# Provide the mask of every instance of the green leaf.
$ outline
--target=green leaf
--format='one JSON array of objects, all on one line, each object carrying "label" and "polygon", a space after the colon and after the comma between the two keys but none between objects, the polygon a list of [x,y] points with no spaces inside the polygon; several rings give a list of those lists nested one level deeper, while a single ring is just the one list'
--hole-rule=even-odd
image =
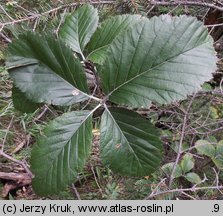
[{"label": "green leaf", "polygon": [[104,163],[109,165],[111,169],[124,175],[139,176],[147,175],[155,170],[159,165],[161,159],[162,153],[162,144],[159,138],[157,129],[148,121],[143,118],[135,112],[120,108],[110,108],[109,110],[105,110],[102,117],[101,124],[101,129],[100,146],[101,156]]},{"label": "green leaf", "polygon": [[180,163],[180,167],[181,167],[183,173],[187,173],[188,172],[192,169],[194,168],[194,160],[192,155],[190,154],[185,154],[182,159]]},{"label": "green leaf", "polygon": [[18,110],[25,113],[31,113],[35,111],[37,109],[42,106],[42,104],[36,103],[33,102],[26,97],[24,93],[19,90],[18,88],[13,85],[12,92],[12,98],[14,107]]},{"label": "green leaf", "polygon": [[[215,144],[218,142],[215,136],[208,136],[208,141],[212,143],[216,143]],[[220,143],[220,142],[219,141],[219,143]]]},{"label": "green leaf", "polygon": [[172,102],[176,100],[184,99],[187,95],[199,90],[202,83],[212,78],[212,73],[215,71],[217,58],[213,46],[213,41],[207,30],[200,21],[195,18],[186,16],[174,17],[168,15],[164,15],[159,17],[154,17],[150,20],[146,19],[136,23],[133,28],[118,36],[109,47],[107,57],[99,73],[102,81],[103,90],[108,97],[110,101],[119,104],[129,105],[133,107],[148,107],[152,101],[160,104],[164,104]]},{"label": "green leaf", "polygon": [[70,15],[66,17],[64,24],[59,34],[60,37],[65,40],[65,41],[72,49],[74,51],[83,55],[83,51],[88,42],[95,31],[98,25],[98,21],[99,19],[97,11],[93,6],[89,5],[85,5],[75,11]]},{"label": "green leaf", "polygon": [[222,155],[220,158],[219,156],[215,158],[212,158],[212,160],[216,166],[220,169],[223,169],[223,160]]},{"label": "green leaf", "polygon": [[195,143],[195,147],[198,153],[202,155],[205,155],[209,157],[214,157],[215,155],[215,148],[211,143],[206,140],[199,140]]},{"label": "green leaf", "polygon": [[199,176],[195,173],[193,172],[189,172],[191,173],[187,173],[184,177],[190,182],[196,184],[200,184],[202,181]]},{"label": "green leaf", "polygon": [[[173,162],[169,163],[168,163],[162,166],[161,168],[166,175],[170,177],[172,173],[174,166],[175,163]],[[181,168],[177,163],[175,171],[173,175],[174,178],[177,178],[183,175]]]},{"label": "green leaf", "polygon": [[220,169],[223,169],[223,157],[221,156],[217,156],[216,158],[212,158],[212,160],[216,166]]},{"label": "green leaf", "polygon": [[204,83],[202,86],[202,90],[205,91],[209,91],[213,90],[213,87],[208,83]]},{"label": "green leaf", "polygon": [[[170,146],[174,151],[176,153],[180,152],[179,151],[179,142],[174,142],[176,143],[171,143],[171,146]],[[188,148],[190,148],[189,144],[187,143],[182,143],[181,148],[181,152],[184,152],[188,150]]]},{"label": "green leaf", "polygon": [[[220,140],[218,143],[218,145],[223,145],[223,140]],[[216,137],[215,140],[217,143]]]},{"label": "green leaf", "polygon": [[78,174],[83,168],[90,153],[92,138],[92,112],[88,111],[77,111],[73,112],[67,113],[50,122],[46,128],[43,136],[38,141],[32,150],[31,161],[31,168],[35,176],[32,183],[34,189],[37,194],[44,195],[55,194],[64,189],[67,185],[72,183],[78,175]]},{"label": "green leaf", "polygon": [[88,48],[88,52],[90,53],[87,58],[93,62],[100,64],[101,64],[105,61],[107,51],[109,46],[116,37],[123,32],[130,28],[133,28],[134,24],[138,22],[142,17],[138,15],[118,15],[105,20],[98,29],[97,29],[89,43],[87,47]]},{"label": "green leaf", "polygon": [[[67,47],[65,45],[61,40],[53,38],[52,36],[41,36],[35,33],[31,32],[27,32],[22,34],[19,38],[9,45],[9,50],[10,56],[22,57],[27,58],[27,64],[32,60],[36,60],[39,64],[49,68],[55,73],[71,84],[75,87],[84,92],[88,92],[88,89],[86,77],[84,73],[84,70],[79,60],[74,58],[71,50]],[[8,61],[9,68],[21,66],[18,62],[13,62],[14,59],[12,59],[12,62]]]},{"label": "green leaf", "polygon": [[212,158],[212,159],[215,164],[219,169],[223,169],[223,142],[221,141],[218,143],[217,143],[215,156]]},{"label": "green leaf", "polygon": [[26,94],[29,99],[39,103],[51,103],[57,105],[68,105],[88,99],[88,88],[84,70],[79,60],[74,58],[71,50],[64,45],[64,43],[49,36],[43,37],[33,33],[28,32],[20,36],[20,38],[9,45],[9,56],[6,63],[10,76],[14,79],[16,87]]},{"label": "green leaf", "polygon": [[222,155],[223,157],[223,141],[222,140],[218,142],[216,146],[216,155]]},{"label": "green leaf", "polygon": [[210,108],[210,115],[212,119],[216,119],[215,120],[220,118],[220,115],[218,114],[220,114],[218,110],[215,106],[210,106],[209,110]]},{"label": "green leaf", "polygon": [[[32,59],[29,64],[24,64],[25,66],[13,68],[9,70],[10,76],[14,79],[16,87],[26,94],[25,95],[28,99],[37,103],[46,103],[56,105],[69,105],[86,100],[88,97],[72,85],[65,81],[60,77],[54,73],[48,68],[43,66],[31,63]],[[28,60],[24,59],[24,62]]]}]

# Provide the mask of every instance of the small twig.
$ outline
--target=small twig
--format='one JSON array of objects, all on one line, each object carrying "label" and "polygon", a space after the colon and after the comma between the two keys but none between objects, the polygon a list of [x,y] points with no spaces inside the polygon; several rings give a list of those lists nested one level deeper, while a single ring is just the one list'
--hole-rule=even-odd
[{"label": "small twig", "polygon": [[[58,115],[58,113],[45,104],[45,108],[46,108],[52,113],[54,117],[57,117]],[[38,118],[41,114],[37,117],[38,121],[40,118]],[[41,112],[44,113],[45,113],[45,111]],[[44,108],[44,110],[45,110],[45,109]]]},{"label": "small twig", "polygon": [[222,85],[223,83],[223,79],[221,79],[220,84],[220,91],[222,95],[223,93]]},{"label": "small twig", "polygon": [[216,172],[215,168],[213,168],[213,170],[216,176],[216,186],[220,185],[219,184],[219,173]]},{"label": "small twig", "polygon": [[223,6],[223,2],[222,4],[219,0],[214,0],[214,2],[222,6]]},{"label": "small twig", "polygon": [[167,1],[169,2],[163,1],[157,1],[153,0],[149,2],[150,5],[161,6],[175,6],[179,5],[194,6],[199,6],[208,8],[212,8],[223,12],[223,7],[220,7],[214,4],[202,2],[188,1],[177,1],[179,0],[173,1]]},{"label": "small twig", "polygon": [[14,115],[11,119],[6,131],[3,141],[1,148],[1,151],[4,151],[4,147],[7,137],[8,134],[13,122],[14,117]]},{"label": "small twig", "polygon": [[49,108],[45,105],[44,109],[43,110],[34,120],[35,121],[37,121],[42,118],[43,115],[47,112]]},{"label": "small twig", "polygon": [[15,3],[16,7],[28,13],[29,14],[31,14],[31,11],[28,10],[21,6],[17,3],[16,4]]},{"label": "small twig", "polygon": [[146,14],[147,16],[152,12],[155,7],[155,5],[154,5],[151,7],[150,8],[147,12]]},{"label": "small twig", "polygon": [[58,37],[58,33],[61,25],[64,21],[65,16],[67,9],[68,8],[65,8],[63,13],[61,17],[61,19],[57,28],[55,31],[56,36]]},{"label": "small twig", "polygon": [[33,175],[29,168],[27,167],[25,163],[12,157],[5,153],[1,150],[0,151],[0,156],[2,156],[8,159],[9,160],[14,162],[18,164],[24,168],[24,169],[31,178],[33,177]]},{"label": "small twig", "polygon": [[[220,127],[219,127],[215,129],[211,129],[208,131],[204,132],[200,132],[195,129],[194,128],[189,131],[190,132],[186,132],[184,133],[188,135],[196,133],[198,135],[205,135],[205,136],[213,134],[223,130],[223,126],[222,126]],[[200,128],[204,128],[206,127],[202,127]]]},{"label": "small twig", "polygon": [[5,35],[0,31],[0,37],[2,37],[6,42],[11,43],[13,41]]},{"label": "small twig", "polygon": [[137,14],[138,12],[139,14],[139,11],[137,3],[133,0],[131,0],[131,2]]},{"label": "small twig", "polygon": [[19,182],[24,181],[28,184],[32,183],[31,182],[31,179],[29,175],[25,173],[17,173],[7,172],[9,173],[4,172],[0,172],[0,179],[11,180],[11,181],[15,181]]},{"label": "small twig", "polygon": [[74,183],[73,183],[71,188],[73,192],[79,201],[80,200],[81,200],[80,194],[79,193],[76,188]]},{"label": "small twig", "polygon": [[203,128],[209,126],[211,126],[219,124],[223,124],[223,120],[221,118],[221,120],[209,123],[204,125],[204,124],[201,125],[195,128],[189,129],[191,130],[195,130]]},{"label": "small twig", "polygon": [[[47,11],[39,14],[34,14],[33,16],[25,17],[17,20],[9,21],[11,22],[0,23],[0,29],[2,30],[5,26],[10,25],[12,25],[27,21],[45,16],[49,14],[51,14],[59,10],[61,10],[65,8],[69,8],[74,7],[76,6],[86,4],[83,2],[79,2],[81,3],[75,3],[65,4],[60,6]],[[97,4],[104,5],[102,4],[110,5],[115,3],[115,1],[96,1],[98,2],[93,2],[90,4],[95,5],[99,5]]]},{"label": "small twig", "polygon": [[19,146],[18,144],[15,149],[10,153],[13,154],[14,154],[21,150],[26,144],[27,146],[31,138],[31,136],[29,133],[24,140],[20,143],[19,142]]},{"label": "small twig", "polygon": [[177,9],[179,9],[177,8],[181,5],[178,5],[176,6],[171,10],[168,12],[168,15],[170,15]]},{"label": "small twig", "polygon": [[214,27],[223,26],[223,23],[221,23],[217,24],[205,25],[207,27]]},{"label": "small twig", "polygon": [[190,101],[184,116],[182,129],[181,133],[181,137],[180,138],[178,152],[177,157],[174,164],[173,169],[170,176],[169,187],[170,189],[172,186],[172,185],[176,168],[180,159],[180,157],[182,153],[182,147],[185,134],[186,126],[186,125],[188,118],[189,111],[193,102],[193,101],[195,97],[195,93]]},{"label": "small twig", "polygon": [[193,187],[189,188],[175,189],[159,192],[155,194],[150,195],[147,197],[146,198],[146,199],[150,199],[161,195],[172,193],[176,193],[189,192],[193,192],[201,190],[218,190],[223,189],[223,186],[212,186],[208,187]]},{"label": "small twig", "polygon": [[40,18],[36,18],[35,23],[34,21],[34,25],[32,31],[35,32],[39,19]]},{"label": "small twig", "polygon": [[5,25],[0,22],[0,32],[3,30],[4,26]]},{"label": "small twig", "polygon": [[[154,195],[160,187],[163,183],[164,185],[164,183],[166,180],[166,178],[163,179],[159,182],[155,188],[151,193],[150,196]],[[146,197],[145,199],[147,199]]]},{"label": "small twig", "polygon": [[[83,110],[91,103],[92,99],[91,98],[87,101],[86,105],[81,109]],[[91,95],[93,96],[95,93],[97,89],[97,85],[95,85],[94,89]]]},{"label": "small twig", "polygon": [[181,193],[186,196],[190,198],[192,200],[197,200],[197,199],[183,191]]},{"label": "small twig", "polygon": [[6,12],[4,8],[0,5],[1,10],[4,12],[7,17],[13,21],[15,20]]},{"label": "small twig", "polygon": [[91,170],[94,176],[95,181],[98,188],[99,188],[99,193],[100,191],[101,195],[103,195],[102,190],[98,182],[96,175],[92,166],[91,165]]}]

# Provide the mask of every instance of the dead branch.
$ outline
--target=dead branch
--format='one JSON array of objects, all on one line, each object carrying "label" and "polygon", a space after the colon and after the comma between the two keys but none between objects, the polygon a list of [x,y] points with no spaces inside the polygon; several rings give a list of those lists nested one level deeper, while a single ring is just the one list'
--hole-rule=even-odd
[{"label": "dead branch", "polygon": [[194,1],[177,1],[179,0],[171,1],[161,1],[163,2],[159,1],[153,0],[149,2],[149,5],[154,6],[181,6],[179,5],[188,6],[199,6],[209,8],[215,9],[223,12],[223,7],[218,6],[214,4],[204,2]]},{"label": "dead branch", "polygon": [[9,38],[1,32],[0,33],[0,37],[4,39],[7,43],[11,43],[12,42],[10,38]]},{"label": "dead branch", "polygon": [[163,191],[153,194],[149,195],[150,196],[146,197],[146,200],[149,199],[162,195],[167,194],[175,193],[190,192],[194,192],[202,190],[222,190],[223,188],[223,186],[212,186],[208,187],[193,187],[189,188],[175,189]]},{"label": "dead branch", "polygon": [[27,174],[31,177],[33,177],[33,174],[32,173],[25,163],[12,157],[9,155],[8,155],[1,150],[0,151],[0,156],[2,156],[8,159],[9,160],[10,160],[18,164],[23,167]]},{"label": "dead branch", "polygon": [[28,134],[23,141],[19,143],[16,147],[11,153],[12,154],[14,154],[18,152],[28,143],[29,143],[29,142],[31,138],[31,136],[32,135]]},{"label": "dead branch", "polygon": [[74,183],[73,183],[71,188],[74,194],[77,198],[78,200],[82,200],[81,199],[80,195],[76,188]]},{"label": "dead branch", "polygon": [[12,116],[12,117],[6,131],[3,142],[1,147],[1,151],[4,151],[4,147],[6,140],[8,134],[11,127],[12,127],[14,116]]},{"label": "dead branch", "polygon": [[181,133],[181,137],[180,139],[178,151],[176,160],[175,161],[172,172],[171,173],[169,184],[169,188],[173,187],[172,186],[173,181],[175,172],[180,159],[180,157],[183,151],[182,152],[182,147],[185,135],[186,125],[188,119],[189,111],[192,105],[193,101],[195,97],[195,95],[193,95],[192,99],[191,99],[184,116],[182,129]]},{"label": "dead branch", "polygon": [[[59,10],[66,9],[66,8],[70,8],[82,5],[87,3],[81,2],[79,3],[75,3],[65,4],[60,6],[47,11],[39,14],[34,14],[31,16],[25,17],[17,20],[13,20],[8,22],[2,23],[0,23],[0,32],[5,26],[9,25],[12,25],[27,21],[39,18],[43,16],[45,16],[53,13]],[[115,1],[99,1],[95,2],[91,2],[92,5],[110,5],[115,3]]]},{"label": "dead branch", "polygon": [[9,182],[8,182],[4,185],[2,193],[2,197],[7,197],[7,196],[11,190],[25,186],[31,184],[32,179],[29,174],[25,173],[10,173],[0,172],[0,179],[9,180]]},{"label": "dead branch", "polygon": [[8,173],[4,172],[0,172],[0,179],[8,180],[13,181],[20,183],[22,182],[26,184],[30,184],[32,179],[31,178],[27,173],[14,173],[12,172]]},{"label": "dead branch", "polygon": [[[15,20],[10,17],[11,21],[3,23],[0,23],[0,31],[2,31],[5,26],[9,25],[13,25],[19,23],[28,21],[32,20],[36,20],[36,19],[53,13],[59,10],[70,8],[86,4],[86,2],[80,2],[78,3],[71,3],[62,5],[52,9],[39,14],[33,14],[32,16],[28,16],[17,20]],[[178,6],[182,5],[187,6],[198,6],[210,8],[218,10],[223,12],[223,7],[219,6],[218,5],[205,2],[193,1],[167,1],[163,1],[161,2],[156,0],[152,0],[148,2],[148,6],[152,6],[153,9],[156,6]],[[99,1],[91,2],[92,5],[111,5],[115,3],[115,1],[113,0],[110,1]]]},{"label": "dead branch", "polygon": [[20,166],[16,164],[15,165],[12,161],[12,163],[0,163],[0,170],[3,172],[16,172],[14,173],[24,172],[24,169]]}]

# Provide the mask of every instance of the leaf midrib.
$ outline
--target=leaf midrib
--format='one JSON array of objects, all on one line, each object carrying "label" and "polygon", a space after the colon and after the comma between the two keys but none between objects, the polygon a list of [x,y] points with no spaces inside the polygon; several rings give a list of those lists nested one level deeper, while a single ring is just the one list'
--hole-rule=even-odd
[{"label": "leaf midrib", "polygon": [[138,162],[141,168],[143,169],[143,167],[138,157],[133,149],[130,144],[130,142],[129,142],[124,134],[116,121],[111,113],[107,107],[106,106],[106,110],[112,119],[114,123],[117,127],[120,132],[123,136],[126,141],[128,146],[131,150]]},{"label": "leaf midrib", "polygon": [[[70,83],[61,76],[53,71],[50,67],[45,64],[46,63],[41,62],[41,64],[45,66],[49,71],[59,78],[64,82],[68,84],[70,86],[75,90],[79,90],[77,91],[79,92],[85,96],[89,98],[91,97],[91,96],[77,88]],[[9,68],[11,69],[15,69],[19,67],[25,67],[34,65],[41,66],[39,65],[40,61],[38,60],[37,59],[38,63],[32,63],[28,64],[28,63],[23,65],[19,65],[18,67],[16,66]],[[27,59],[33,59],[31,58],[23,57]],[[75,97],[74,95],[73,97]],[[71,93],[72,95],[72,92]]]},{"label": "leaf midrib", "polygon": [[[49,170],[53,170],[52,168],[55,164],[55,163],[57,160],[59,155],[63,152],[65,147],[68,145],[69,145],[71,139],[79,129],[81,127],[83,126],[81,125],[84,125],[86,121],[94,111],[93,109],[84,119],[80,125],[77,130],[75,130],[69,138],[68,140],[63,146],[60,151],[58,151],[57,157],[53,157],[55,158],[51,161],[51,164],[47,170],[46,173],[48,173],[45,176],[45,182],[47,182],[47,179],[49,175],[48,174],[51,171]],[[45,154],[44,156],[48,154],[50,153]],[[54,176],[52,175],[54,174],[50,175],[50,176]]]},{"label": "leaf midrib", "polygon": [[141,74],[138,74],[130,79],[126,81],[117,87],[113,89],[110,93],[108,93],[107,97],[111,96],[115,91],[132,81],[136,79],[142,75],[147,73],[154,69],[155,69],[160,66],[164,64],[169,62],[170,60],[174,60],[175,58],[192,50],[200,47],[201,46],[202,46],[207,43],[209,42],[207,41],[203,42],[205,43],[199,44],[199,45],[186,50],[181,53],[177,54],[174,56],[168,59],[163,62],[159,63],[159,64],[152,67],[150,69],[140,73]]},{"label": "leaf midrib", "polygon": [[161,66],[166,63],[167,63],[172,60],[173,60],[179,56],[186,53],[190,51],[206,44],[208,44],[209,41],[207,41],[203,43],[198,46],[194,47],[190,49],[185,50],[185,51],[170,58],[159,64],[154,66],[148,70],[145,71],[139,74],[138,74],[134,77],[126,81],[114,89],[109,93],[108,93],[107,97],[111,96],[115,91],[119,89],[125,85],[126,85],[136,79],[142,75],[143,75]]}]

